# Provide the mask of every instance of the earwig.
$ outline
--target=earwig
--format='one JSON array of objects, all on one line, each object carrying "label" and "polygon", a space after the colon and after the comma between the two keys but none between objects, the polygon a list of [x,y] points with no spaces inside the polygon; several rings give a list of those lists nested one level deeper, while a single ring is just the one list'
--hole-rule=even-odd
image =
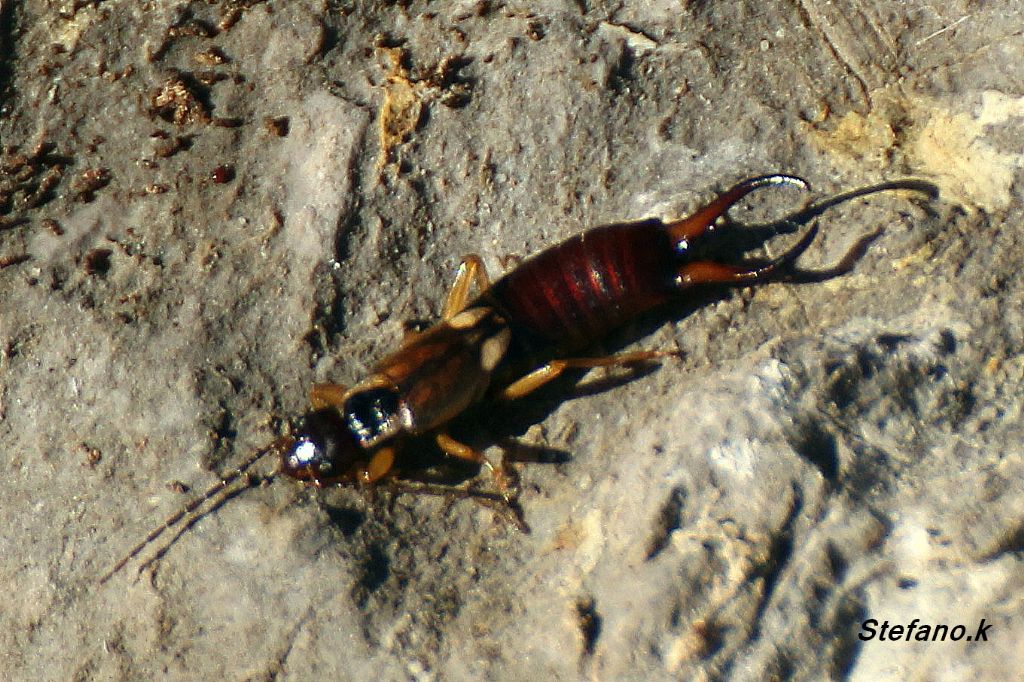
[{"label": "earwig", "polygon": [[[126,554],[100,581],[106,581],[169,529],[188,517],[186,528],[211,510],[193,515],[206,502],[228,488],[268,453],[279,457],[279,472],[313,486],[386,484],[398,492],[437,494],[508,504],[520,526],[526,528],[502,470],[492,467],[479,451],[454,439],[447,430],[451,422],[476,404],[521,399],[569,370],[634,365],[670,355],[660,351],[638,351],[598,357],[581,357],[576,354],[624,323],[703,286],[754,285],[770,281],[817,282],[848,272],[878,232],[860,241],[837,266],[823,271],[798,270],[794,264],[815,239],[819,227],[813,223],[789,249],[773,259],[720,260],[723,251],[747,252],[776,236],[795,232],[835,204],[877,191],[903,189],[936,196],[935,186],[916,180],[896,181],[837,195],[767,225],[741,229],[728,218],[728,211],[754,190],[786,184],[809,192],[808,182],[794,176],[778,174],[745,179],[687,218],[667,222],[657,219],[607,225],[584,232],[533,256],[491,284],[481,259],[474,254],[463,259],[438,323],[420,333],[409,334],[398,350],[382,359],[369,376],[351,388],[331,383],[313,385],[310,395],[311,409],[300,422],[297,432],[252,453],[236,468],[156,528]],[[416,474],[426,466],[420,452],[431,443],[448,457],[492,470],[497,492],[416,482]],[[141,565],[139,572],[166,552],[166,547]]]}]

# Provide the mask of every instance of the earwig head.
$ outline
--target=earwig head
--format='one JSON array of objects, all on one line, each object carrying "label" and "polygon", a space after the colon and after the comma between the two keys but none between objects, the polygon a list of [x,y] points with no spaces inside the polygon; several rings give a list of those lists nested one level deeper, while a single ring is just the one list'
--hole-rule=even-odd
[{"label": "earwig head", "polygon": [[365,456],[337,410],[332,408],[323,408],[306,414],[291,445],[282,451],[280,472],[290,477],[315,483],[340,482],[350,481],[358,467],[359,460]]},{"label": "earwig head", "polygon": [[281,471],[288,476],[317,484],[353,482],[366,479],[368,462],[373,460],[376,448],[399,430],[403,413],[396,389],[384,386],[371,386],[350,393],[340,410],[333,406],[315,410],[306,415],[292,444],[282,452]]}]

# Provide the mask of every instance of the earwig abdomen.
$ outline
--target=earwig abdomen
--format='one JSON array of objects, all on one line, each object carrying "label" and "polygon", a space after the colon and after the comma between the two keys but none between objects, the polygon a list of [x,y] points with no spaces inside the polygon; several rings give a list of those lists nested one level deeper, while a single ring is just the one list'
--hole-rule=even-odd
[{"label": "earwig abdomen", "polygon": [[657,219],[634,223],[609,225],[588,231],[547,250],[528,260],[493,284],[487,295],[516,328],[565,350],[581,348],[641,313],[668,300],[675,292],[674,252],[663,223]]}]

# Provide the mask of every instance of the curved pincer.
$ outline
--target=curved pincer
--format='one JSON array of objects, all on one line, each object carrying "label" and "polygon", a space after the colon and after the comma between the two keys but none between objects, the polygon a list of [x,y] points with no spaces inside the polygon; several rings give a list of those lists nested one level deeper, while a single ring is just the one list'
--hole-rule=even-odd
[{"label": "curved pincer", "polygon": [[761,188],[782,185],[790,185],[806,191],[810,191],[809,183],[800,177],[782,174],[772,174],[747,179],[739,183],[720,195],[710,203],[690,216],[667,224],[666,228],[672,242],[678,252],[685,252],[693,241],[714,231],[716,227],[720,226],[731,208],[749,194]]},{"label": "curved pincer", "polygon": [[734,239],[731,244],[723,245],[721,239],[711,239],[716,229],[728,225],[728,211],[751,192],[761,188],[780,185],[791,185],[807,191],[810,185],[804,180],[792,175],[774,174],[744,180],[722,194],[706,206],[687,218],[667,224],[666,228],[676,253],[683,262],[678,266],[675,283],[678,288],[701,284],[747,284],[767,279],[793,263],[809,246],[817,234],[817,226],[812,226],[793,247],[777,258],[770,260],[748,260],[732,263],[720,262],[708,255],[708,251],[727,251],[743,252],[760,245],[767,239],[778,234],[795,231],[798,227],[785,219],[776,224],[749,231],[742,243]]}]

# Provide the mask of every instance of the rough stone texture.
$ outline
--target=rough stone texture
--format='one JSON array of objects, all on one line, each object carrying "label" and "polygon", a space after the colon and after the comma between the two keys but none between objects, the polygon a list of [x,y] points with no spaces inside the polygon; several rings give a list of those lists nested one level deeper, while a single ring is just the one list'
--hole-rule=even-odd
[{"label": "rough stone texture", "polygon": [[[0,0],[0,437],[3,474],[0,478],[0,675],[5,679],[730,679],[1010,679],[1024,667],[1023,277],[1024,37],[1019,3],[761,1],[569,3],[160,2]],[[300,413],[312,381],[353,382],[401,338],[404,321],[435,317],[461,254],[479,252],[494,273],[508,254],[527,254],[602,221],[681,215],[740,177],[778,170],[805,175],[820,194],[913,175],[939,184],[943,197],[925,208],[904,195],[880,194],[827,211],[807,264],[834,263],[862,234],[886,228],[850,275],[814,286],[770,285],[645,319],[605,344],[683,350],[654,371],[597,392],[562,384],[468,432],[482,446],[506,436],[568,453],[567,462],[519,464],[529,536],[476,504],[348,490],[309,491],[281,478],[244,491],[195,524],[138,578],[136,561],[104,585],[98,578],[156,524]],[[987,642],[863,642],[858,637],[865,619],[904,623],[992,624]],[[758,211],[786,210],[793,196],[779,190]],[[287,135],[267,122],[267,117],[288,117]]]}]

